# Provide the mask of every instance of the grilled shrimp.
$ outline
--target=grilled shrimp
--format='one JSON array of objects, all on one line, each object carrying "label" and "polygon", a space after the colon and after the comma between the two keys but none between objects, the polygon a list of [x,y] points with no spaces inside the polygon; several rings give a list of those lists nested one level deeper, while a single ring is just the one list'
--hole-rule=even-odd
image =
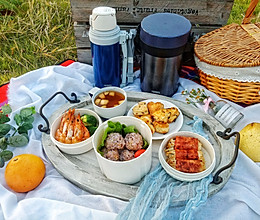
[{"label": "grilled shrimp", "polygon": [[69,125],[71,121],[72,116],[74,116],[75,109],[71,110],[70,108],[68,112],[67,112],[62,116],[60,125],[55,134],[55,139],[61,142],[65,143],[66,141],[68,130]]},{"label": "grilled shrimp", "polygon": [[65,120],[63,124],[62,133],[66,135],[67,135],[68,127],[71,121],[73,116],[74,116],[75,109],[71,110],[70,108],[65,118]]},{"label": "grilled shrimp", "polygon": [[74,137],[72,139],[72,143],[76,143],[80,141],[82,141],[83,135],[84,134],[82,121],[81,120],[80,115],[79,113],[75,120],[74,133]]},{"label": "grilled shrimp", "polygon": [[90,134],[88,130],[84,125],[79,114],[78,114],[76,118],[74,114],[75,113],[75,109],[70,109],[62,116],[60,125],[55,134],[55,139],[63,143],[69,144],[74,143],[76,143],[84,140],[90,137]]},{"label": "grilled shrimp", "polygon": [[85,126],[82,121],[83,131],[83,140],[85,140],[90,137],[90,133],[88,129],[87,130],[87,126],[86,128]]},{"label": "grilled shrimp", "polygon": [[70,144],[72,143],[72,138],[74,134],[75,118],[75,117],[73,114],[70,119],[70,121],[68,127],[67,133],[65,141],[65,143]]}]

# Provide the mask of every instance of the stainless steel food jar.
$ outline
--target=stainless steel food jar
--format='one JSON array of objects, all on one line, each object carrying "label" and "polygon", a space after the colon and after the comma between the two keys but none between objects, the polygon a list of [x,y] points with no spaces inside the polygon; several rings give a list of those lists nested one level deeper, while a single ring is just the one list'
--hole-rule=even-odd
[{"label": "stainless steel food jar", "polygon": [[148,16],[142,20],[140,28],[141,65],[141,72],[140,76],[141,84],[141,90],[145,92],[152,92],[168,96],[172,96],[176,91],[178,87],[179,75],[178,73],[181,67],[182,55],[189,37],[191,28],[191,24],[189,20],[182,16],[170,13],[156,13]]}]

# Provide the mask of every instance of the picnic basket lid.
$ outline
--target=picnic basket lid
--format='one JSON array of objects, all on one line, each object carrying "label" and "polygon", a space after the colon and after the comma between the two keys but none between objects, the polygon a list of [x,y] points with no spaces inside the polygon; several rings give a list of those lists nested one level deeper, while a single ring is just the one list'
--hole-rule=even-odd
[{"label": "picnic basket lid", "polygon": [[260,65],[260,23],[250,24],[250,18],[258,2],[259,1],[252,0],[250,5],[247,11],[244,19],[241,25],[237,24],[233,24],[227,25],[223,27],[210,32],[199,38],[194,47],[194,51],[199,60],[213,65],[225,67],[251,67]]}]

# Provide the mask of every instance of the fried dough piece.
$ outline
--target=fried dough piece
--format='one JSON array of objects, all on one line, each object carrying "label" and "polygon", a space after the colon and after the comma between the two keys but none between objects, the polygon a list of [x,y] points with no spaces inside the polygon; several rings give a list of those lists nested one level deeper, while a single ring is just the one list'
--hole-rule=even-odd
[{"label": "fried dough piece", "polygon": [[155,121],[154,120],[153,124],[155,128],[155,131],[159,133],[165,134],[169,132],[169,124],[167,123]]},{"label": "fried dough piece", "polygon": [[166,122],[171,123],[177,119],[180,114],[177,108],[173,107],[169,108],[168,108],[165,110],[169,113],[168,120],[168,121]]},{"label": "fried dough piece", "polygon": [[167,123],[168,121],[168,117],[169,119],[170,113],[165,109],[161,109],[156,111],[152,114],[151,114],[154,120],[154,121]]},{"label": "fried dough piece", "polygon": [[147,106],[148,105],[144,102],[140,102],[133,108],[132,112],[133,110],[133,115],[136,116],[148,115],[149,114]]},{"label": "fried dough piece", "polygon": [[155,133],[155,128],[152,122],[152,117],[150,115],[147,115],[143,116],[137,117],[146,123],[149,127],[153,135],[154,131]]},{"label": "fried dough piece", "polygon": [[160,102],[155,102],[157,103],[151,102],[150,101],[147,105],[149,113],[152,114],[156,111],[164,108],[164,104]]}]

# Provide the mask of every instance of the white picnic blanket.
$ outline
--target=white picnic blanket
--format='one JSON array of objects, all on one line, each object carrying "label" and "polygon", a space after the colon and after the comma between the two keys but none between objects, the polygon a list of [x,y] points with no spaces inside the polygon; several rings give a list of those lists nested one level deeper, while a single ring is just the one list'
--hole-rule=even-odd
[{"label": "white picnic blanket", "polygon": [[[27,193],[16,193],[9,189],[4,180],[4,168],[0,168],[0,219],[21,219],[25,220],[38,219],[115,219],[118,213],[125,208],[127,202],[110,197],[99,195],[94,195],[79,188],[71,183],[58,173],[48,159],[43,150],[41,142],[41,132],[38,131],[38,124],[45,124],[38,113],[35,118],[34,127],[30,134],[30,141],[27,146],[19,148],[12,148],[14,156],[25,153],[31,153],[40,156],[44,161],[46,168],[46,176],[40,185],[35,189]],[[20,77],[11,79],[8,97],[14,114],[22,108],[35,105],[37,113],[42,104],[52,95],[58,91],[64,91],[69,97],[71,92],[75,92],[79,97],[87,95],[89,90],[93,88],[94,78],[91,66],[76,62],[67,67],[56,66],[45,67],[28,73]],[[209,198],[205,205],[201,206],[199,210],[195,212],[194,219],[260,219],[260,167],[241,152],[239,152],[238,159],[230,179],[221,191]],[[245,115],[244,119],[238,123],[234,129],[238,131],[250,122],[260,122],[260,103],[246,108],[243,108],[233,103],[231,103]],[[56,96],[44,109],[44,113],[48,117],[67,101],[61,96]],[[179,100],[184,100],[180,93],[185,89],[191,90],[192,88],[203,87],[191,81],[186,79],[180,79],[180,84],[178,92],[172,97]],[[134,83],[124,88],[127,91],[141,91],[139,79],[136,79]],[[176,208],[175,210],[169,210],[168,215],[169,219],[178,219]],[[209,95],[215,100],[219,99],[215,94],[206,90]]]}]

